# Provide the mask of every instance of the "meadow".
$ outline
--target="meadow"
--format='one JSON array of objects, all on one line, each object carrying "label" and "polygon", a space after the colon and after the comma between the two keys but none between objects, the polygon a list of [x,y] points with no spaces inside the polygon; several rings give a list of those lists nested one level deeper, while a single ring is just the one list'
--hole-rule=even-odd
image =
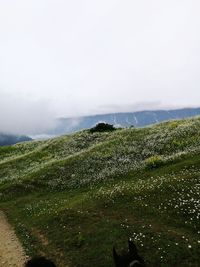
[{"label": "meadow", "polygon": [[26,251],[27,255],[31,256],[41,254],[51,258],[61,267],[84,267],[88,266],[107,267],[113,266],[112,253],[113,244],[119,250],[126,247],[128,238],[132,238],[135,242],[140,253],[144,258],[148,266],[160,267],[191,266],[199,266],[200,234],[200,117],[184,120],[167,122],[144,128],[131,128],[121,129],[111,132],[92,132],[85,130],[77,133],[43,141],[24,142],[13,146],[0,147],[0,207],[7,215]]}]

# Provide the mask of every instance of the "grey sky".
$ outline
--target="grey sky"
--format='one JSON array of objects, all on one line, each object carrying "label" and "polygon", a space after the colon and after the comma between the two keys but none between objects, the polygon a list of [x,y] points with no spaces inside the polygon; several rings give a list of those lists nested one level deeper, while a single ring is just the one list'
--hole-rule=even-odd
[{"label": "grey sky", "polygon": [[[34,128],[43,126],[48,127],[52,117],[65,116],[73,116],[122,110],[122,111],[135,109],[183,106],[199,106],[200,92],[200,18],[199,14],[200,4],[199,0],[170,0],[166,1],[154,0],[120,0],[69,0],[0,0],[0,126],[0,130],[11,130],[17,124],[26,132],[32,132]],[[28,127],[30,118],[34,123]]]}]

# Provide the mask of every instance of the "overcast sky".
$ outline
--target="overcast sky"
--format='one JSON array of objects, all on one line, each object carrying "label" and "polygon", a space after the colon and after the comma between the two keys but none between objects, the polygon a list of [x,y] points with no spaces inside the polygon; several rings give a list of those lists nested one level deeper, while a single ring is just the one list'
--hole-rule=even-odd
[{"label": "overcast sky", "polygon": [[156,0],[25,0],[0,0],[0,131],[4,130],[9,131],[22,129],[26,132],[33,132],[34,129],[49,126],[53,117],[64,117],[98,113],[165,107],[200,106],[200,18],[199,14],[200,6],[200,0],[170,0],[166,1]]}]

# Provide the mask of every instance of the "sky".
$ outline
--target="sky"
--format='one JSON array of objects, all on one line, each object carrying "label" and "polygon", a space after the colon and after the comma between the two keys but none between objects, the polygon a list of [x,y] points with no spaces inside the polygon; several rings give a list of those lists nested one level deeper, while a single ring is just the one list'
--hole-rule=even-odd
[{"label": "sky", "polygon": [[53,119],[59,117],[73,117],[92,114],[150,109],[200,106],[200,18],[199,14],[200,4],[199,0],[170,0],[166,1],[154,0],[83,0],[0,0],[0,131],[34,133],[53,126]]}]

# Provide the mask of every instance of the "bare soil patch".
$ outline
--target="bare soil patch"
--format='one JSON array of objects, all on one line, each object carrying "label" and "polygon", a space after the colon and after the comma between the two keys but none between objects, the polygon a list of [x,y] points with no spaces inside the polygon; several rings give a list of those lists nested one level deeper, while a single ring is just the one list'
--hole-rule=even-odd
[{"label": "bare soil patch", "polygon": [[12,227],[8,222],[5,215],[1,210],[0,213],[0,267],[23,267],[26,260],[26,256],[21,244],[20,243]]}]

